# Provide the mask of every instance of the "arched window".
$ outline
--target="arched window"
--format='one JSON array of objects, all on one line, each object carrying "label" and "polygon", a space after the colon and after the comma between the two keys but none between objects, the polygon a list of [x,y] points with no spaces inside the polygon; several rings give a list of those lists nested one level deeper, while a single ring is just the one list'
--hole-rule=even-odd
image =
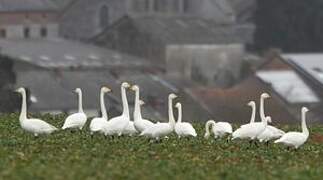
[{"label": "arched window", "polygon": [[109,10],[108,6],[104,5],[103,5],[100,10],[99,17],[99,21],[101,29],[102,28],[104,28],[109,25]]}]

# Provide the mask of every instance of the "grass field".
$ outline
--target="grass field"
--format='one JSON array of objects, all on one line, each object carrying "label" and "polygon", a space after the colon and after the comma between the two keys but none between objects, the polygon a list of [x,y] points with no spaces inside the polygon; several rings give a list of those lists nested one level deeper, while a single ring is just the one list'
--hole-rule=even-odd
[{"label": "grass field", "polygon": [[[234,142],[228,143],[224,140],[216,141],[212,139],[206,140],[202,136],[204,132],[202,123],[195,125],[199,135],[197,139],[184,139],[178,140],[173,134],[170,139],[158,144],[150,144],[146,139],[135,137],[124,137],[116,139],[105,138],[100,135],[90,137],[88,131],[71,133],[67,131],[61,131],[48,136],[36,138],[20,129],[17,114],[0,116],[0,179],[103,179],[303,179],[321,179],[323,175],[323,127],[310,127],[310,140],[297,151],[288,151],[283,146],[275,145],[268,147],[262,144],[259,148],[253,147],[249,148],[249,144],[245,142]],[[64,116],[42,116],[47,121],[57,126],[62,126]],[[286,126],[284,130],[292,129]]]}]

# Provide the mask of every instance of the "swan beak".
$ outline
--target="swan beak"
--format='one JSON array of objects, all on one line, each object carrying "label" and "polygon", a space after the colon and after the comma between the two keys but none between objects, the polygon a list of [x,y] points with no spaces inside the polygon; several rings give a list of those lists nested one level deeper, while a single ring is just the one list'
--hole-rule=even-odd
[{"label": "swan beak", "polygon": [[135,91],[134,87],[136,87],[134,85],[130,87],[130,90]]}]

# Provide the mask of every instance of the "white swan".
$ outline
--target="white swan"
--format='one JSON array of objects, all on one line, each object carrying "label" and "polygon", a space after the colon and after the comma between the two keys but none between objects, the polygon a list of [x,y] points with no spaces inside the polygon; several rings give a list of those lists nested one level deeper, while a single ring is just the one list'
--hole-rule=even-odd
[{"label": "white swan", "polygon": [[129,123],[127,127],[123,130],[122,134],[132,136],[138,133],[138,132],[135,127],[134,124],[134,122],[133,121],[129,121]]},{"label": "white swan", "polygon": [[[249,139],[252,141],[256,139],[258,135],[259,135],[264,131],[267,126],[268,121],[270,121],[270,119],[269,118],[265,118],[260,122],[256,122],[247,124],[242,126],[232,133],[232,140],[239,138],[240,139]],[[253,109],[253,113],[252,111],[251,121],[254,121],[255,115],[254,106]]]},{"label": "white swan", "polygon": [[102,87],[100,91],[100,105],[102,116],[103,117],[99,117],[93,118],[91,122],[89,127],[90,127],[91,134],[95,133],[96,132],[104,133],[102,128],[106,125],[107,125],[108,121],[108,116],[107,111],[105,105],[104,97],[105,93],[111,92],[111,89],[107,87]]},{"label": "white swan", "polygon": [[121,86],[121,96],[122,100],[123,112],[121,116],[115,117],[108,121],[108,123],[104,126],[103,130],[105,135],[116,135],[120,136],[124,133],[123,132],[128,125],[130,121],[129,109],[128,104],[126,92],[126,89],[130,88],[130,84],[126,82],[123,82]]},{"label": "white swan", "polygon": [[231,124],[226,122],[217,122],[217,123],[213,120],[209,120],[205,125],[206,132],[204,136],[207,140],[211,134],[209,128],[210,130],[210,125],[212,129],[212,133],[214,134],[214,137],[215,139],[224,137],[227,134],[232,134],[233,131],[232,128]]},{"label": "white swan", "polygon": [[161,139],[160,138],[164,137],[173,132],[175,124],[175,120],[173,114],[173,98],[174,100],[177,96],[173,93],[169,95],[168,100],[168,110],[169,122],[167,123],[157,123],[152,126],[151,127],[144,130],[140,135],[141,136],[145,136],[147,137],[156,139],[157,141]]},{"label": "white swan", "polygon": [[182,137],[191,136],[196,137],[197,135],[196,131],[190,123],[186,122],[182,122],[182,107],[181,103],[176,103],[175,107],[178,109],[178,119],[175,125],[175,131],[179,138]]},{"label": "white swan", "polygon": [[289,147],[293,147],[296,149],[302,145],[306,142],[309,136],[309,132],[306,123],[306,114],[309,110],[305,107],[303,107],[301,111],[301,115],[302,122],[301,127],[302,125],[302,132],[288,132],[285,134],[279,139],[274,142],[277,143],[281,143]]},{"label": "white swan", "polygon": [[141,111],[141,105],[145,104],[144,103],[143,101],[139,99],[140,97],[139,93],[140,91],[139,86],[135,85],[134,84],[131,88],[131,90],[135,91],[135,100],[134,115],[133,113],[134,119],[134,125],[137,131],[141,132],[150,127],[153,125],[154,125],[154,123],[148,120],[142,118]]},{"label": "white swan", "polygon": [[[273,126],[269,125],[268,124],[264,132],[260,134],[257,138],[260,142],[266,142],[268,146],[268,144],[270,140],[280,138],[283,134],[284,136],[285,132]],[[264,106],[264,99],[271,97],[266,93],[264,93],[261,95],[260,102],[260,117],[261,119],[265,119]],[[271,118],[270,116],[266,116],[269,118],[269,122],[271,122]]]},{"label": "white swan", "polygon": [[67,117],[62,128],[63,130],[66,129],[76,129],[76,128],[81,130],[85,124],[87,120],[87,117],[83,110],[82,93],[81,89],[80,88],[76,88],[75,91],[78,95],[78,112],[70,115]]},{"label": "white swan", "polygon": [[34,136],[36,137],[41,134],[50,134],[58,129],[55,127],[42,120],[38,119],[28,119],[27,116],[27,109],[26,96],[26,92],[24,88],[20,88],[15,91],[22,95],[22,101],[21,112],[19,117],[19,121],[22,128],[23,129],[28,132],[33,133]]}]

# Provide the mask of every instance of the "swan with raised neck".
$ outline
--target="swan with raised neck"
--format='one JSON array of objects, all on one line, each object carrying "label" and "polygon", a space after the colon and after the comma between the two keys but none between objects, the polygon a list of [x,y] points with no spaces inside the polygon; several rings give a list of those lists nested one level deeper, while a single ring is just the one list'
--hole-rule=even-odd
[{"label": "swan with raised neck", "polygon": [[28,119],[27,114],[27,107],[26,92],[25,88],[21,87],[14,91],[21,94],[22,96],[22,103],[21,110],[19,118],[19,122],[21,127],[26,131],[34,134],[34,136],[37,136],[41,134],[50,134],[55,131],[57,130],[57,128],[53,126],[42,120],[38,119]]},{"label": "swan with raised neck", "polygon": [[133,113],[134,119],[134,125],[137,131],[142,132],[146,129],[154,125],[155,124],[150,121],[142,118],[141,111],[141,107],[144,103],[144,101],[140,100],[140,89],[138,85],[133,85],[131,88],[131,90],[135,92],[135,102],[134,115]]},{"label": "swan with raised neck", "polygon": [[301,114],[301,121],[302,132],[288,132],[284,134],[281,138],[275,141],[275,143],[281,143],[289,147],[293,147],[296,149],[303,145],[307,140],[309,136],[309,131],[306,124],[306,113],[309,111],[308,108],[304,107],[302,107]]},{"label": "swan with raised neck", "polygon": [[113,118],[109,120],[107,124],[104,126],[103,130],[105,135],[115,135],[115,134],[119,136],[123,134],[127,134],[127,128],[130,122],[129,108],[128,105],[126,90],[127,89],[131,87],[129,83],[127,82],[123,82],[121,85],[121,95],[123,111],[121,115]]},{"label": "swan with raised neck", "polygon": [[80,88],[76,88],[74,91],[78,96],[78,112],[70,115],[66,118],[64,124],[62,128],[63,130],[66,129],[78,129],[82,130],[82,129],[86,123],[87,119],[87,117],[85,113],[84,112],[83,108],[82,91]]},{"label": "swan with raised neck", "polygon": [[181,137],[185,137],[190,136],[196,137],[197,135],[196,131],[190,123],[186,122],[182,122],[182,107],[181,103],[177,102],[175,106],[177,108],[178,112],[178,119],[175,125],[175,131],[179,138]]},{"label": "swan with raised neck", "polygon": [[100,93],[100,105],[102,116],[100,117],[93,118],[91,122],[89,127],[92,134],[96,132],[104,133],[103,128],[107,125],[108,121],[108,115],[106,109],[104,97],[105,94],[111,92],[111,89],[105,86],[101,88]]},{"label": "swan with raised neck", "polygon": [[159,123],[155,124],[151,127],[144,130],[140,135],[141,136],[145,136],[147,137],[156,139],[157,141],[161,138],[166,136],[174,131],[176,121],[175,123],[175,121],[173,113],[173,99],[177,97],[178,96],[172,93],[168,95],[168,109],[169,121],[164,123]]}]

